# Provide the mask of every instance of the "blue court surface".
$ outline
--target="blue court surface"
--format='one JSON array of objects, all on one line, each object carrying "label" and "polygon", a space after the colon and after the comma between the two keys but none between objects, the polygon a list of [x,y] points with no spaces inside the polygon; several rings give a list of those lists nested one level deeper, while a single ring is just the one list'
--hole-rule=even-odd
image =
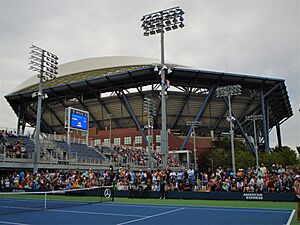
[{"label": "blue court surface", "polygon": [[108,225],[112,224],[117,225],[121,225],[130,224],[135,225],[139,224],[150,225],[159,225],[170,224],[174,225],[203,224],[253,224],[267,224],[278,225],[289,224],[294,212],[290,210],[237,208],[206,207],[186,206],[147,205],[139,204],[104,203],[93,204],[55,209],[49,209],[25,212],[14,214],[0,215],[0,224],[17,225],[58,225],[62,224],[69,225],[98,225],[103,224]]}]

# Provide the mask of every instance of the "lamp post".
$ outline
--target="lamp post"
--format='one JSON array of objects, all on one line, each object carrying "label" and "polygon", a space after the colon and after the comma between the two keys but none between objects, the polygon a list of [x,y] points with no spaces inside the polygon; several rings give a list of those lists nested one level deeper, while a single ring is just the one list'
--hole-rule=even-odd
[{"label": "lamp post", "polygon": [[184,14],[183,10],[178,7],[174,7],[168,9],[159,11],[145,15],[141,19],[142,23],[141,27],[143,28],[144,32],[144,36],[159,34],[161,35],[161,68],[160,72],[161,78],[161,111],[162,115],[161,118],[162,122],[161,135],[161,149],[163,156],[163,165],[165,169],[167,165],[168,147],[167,124],[166,105],[166,94],[167,88],[165,76],[165,69],[169,69],[165,66],[164,51],[164,32],[174,30],[179,27],[182,28],[184,27],[183,20],[184,20],[183,15]]},{"label": "lamp post", "polygon": [[220,87],[216,89],[217,97],[227,97],[228,99],[229,114],[230,130],[231,144],[232,162],[232,166],[234,174],[236,174],[235,158],[234,141],[234,135],[233,122],[232,122],[235,118],[232,117],[231,100],[231,96],[241,95],[241,86],[239,85],[230,85],[228,86]]},{"label": "lamp post", "polygon": [[156,105],[155,101],[149,98],[144,98],[144,111],[147,112],[147,116],[148,122],[147,126],[148,132],[148,165],[151,170],[153,167],[152,163],[152,159],[151,154],[153,150],[153,135],[151,131],[152,129],[153,131],[153,118],[156,114]]},{"label": "lamp post", "polygon": [[192,126],[193,132],[193,139],[194,155],[194,169],[197,170],[198,170],[197,160],[196,147],[196,138],[195,127],[199,127],[200,126],[200,122],[198,121],[189,121],[185,124],[188,126]]},{"label": "lamp post", "polygon": [[256,167],[258,170],[259,164],[258,147],[257,141],[256,126],[256,120],[262,120],[263,118],[263,116],[259,114],[257,115],[251,115],[246,117],[246,121],[253,121],[253,125],[254,139],[255,148],[256,162]]},{"label": "lamp post", "polygon": [[31,49],[30,54],[30,67],[29,69],[35,72],[39,72],[37,76],[39,79],[39,85],[38,92],[33,93],[31,97],[38,97],[38,102],[36,119],[35,140],[34,162],[33,171],[35,174],[38,170],[38,165],[40,158],[40,141],[39,139],[40,133],[41,115],[42,99],[47,98],[47,94],[43,95],[43,91],[42,84],[45,81],[51,80],[56,78],[58,67],[57,68],[58,62],[57,63],[58,57],[52,53],[33,45],[29,48]]}]

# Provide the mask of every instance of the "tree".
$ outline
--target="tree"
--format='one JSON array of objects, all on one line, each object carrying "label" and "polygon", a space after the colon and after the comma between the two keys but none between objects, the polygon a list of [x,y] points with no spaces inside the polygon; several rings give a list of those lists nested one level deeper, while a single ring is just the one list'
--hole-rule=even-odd
[{"label": "tree", "polygon": [[226,168],[231,167],[231,154],[230,156],[228,150],[223,148],[215,148],[208,157],[210,162],[211,159],[214,165],[214,168],[221,166],[222,168]]},{"label": "tree", "polygon": [[[274,164],[279,164],[285,166],[300,166],[300,160],[297,156],[296,151],[287,146],[281,148],[277,147],[270,153],[263,152],[259,153],[259,162],[264,163],[267,167],[271,167],[273,163]],[[232,168],[232,162],[231,151],[230,138],[223,138],[225,139],[220,139],[214,143],[214,147],[212,151],[208,157],[208,163],[213,162],[215,168],[220,166],[223,168]],[[256,163],[255,155],[250,152],[247,147],[243,142],[239,140],[235,140],[235,155],[236,169],[242,168],[255,167]]]},{"label": "tree", "polygon": [[[215,147],[212,151],[210,155],[208,157],[210,162],[211,159],[212,160],[215,168],[220,166],[223,168],[232,168],[232,163],[231,146],[230,139],[228,138],[223,138],[225,139],[221,139],[214,143]],[[241,141],[239,140],[235,140],[235,154],[236,168],[247,168],[253,166],[255,166],[255,158],[247,148],[245,144]]]},{"label": "tree", "polygon": [[255,156],[253,156],[249,150],[237,150],[235,155],[236,163],[236,169],[242,168],[242,169],[250,167],[255,167],[256,165],[256,161]]},{"label": "tree", "polygon": [[295,151],[289,147],[287,146],[280,147],[282,148],[277,147],[270,153],[265,153],[265,152],[261,154],[261,162],[263,162],[266,166],[271,167],[272,164],[279,164],[285,166],[298,166],[300,165],[300,161]]}]

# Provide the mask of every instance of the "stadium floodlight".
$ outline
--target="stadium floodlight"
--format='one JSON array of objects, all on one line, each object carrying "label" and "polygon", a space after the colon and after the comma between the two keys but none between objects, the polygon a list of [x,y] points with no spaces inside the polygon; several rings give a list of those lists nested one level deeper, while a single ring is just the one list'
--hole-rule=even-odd
[{"label": "stadium floodlight", "polygon": [[230,130],[231,144],[232,162],[232,166],[234,174],[236,174],[235,158],[234,141],[234,136],[233,121],[231,105],[231,96],[241,95],[241,86],[239,85],[227,85],[229,86],[220,87],[216,89],[217,98],[218,97],[227,97],[228,99],[229,114]]},{"label": "stadium floodlight", "polygon": [[191,126],[193,130],[193,139],[194,155],[194,169],[197,170],[198,170],[197,157],[196,150],[197,152],[196,147],[196,137],[195,128],[200,126],[201,125],[200,121],[190,121],[186,122],[187,127],[188,126]]},{"label": "stadium floodlight", "polygon": [[38,102],[36,119],[35,136],[35,141],[34,162],[33,171],[35,174],[38,170],[38,165],[40,158],[40,141],[39,139],[40,133],[41,115],[42,99],[49,97],[47,95],[43,95],[43,88],[42,86],[43,82],[56,78],[58,67],[57,68],[58,62],[57,63],[58,57],[52,53],[45,50],[34,45],[30,46],[30,66],[29,70],[31,70],[35,72],[39,72],[37,76],[39,79],[39,83],[38,92],[33,93],[31,97],[38,97]]},{"label": "stadium floodlight", "polygon": [[255,148],[256,162],[256,167],[258,171],[259,164],[258,147],[257,141],[256,124],[256,120],[262,120],[263,118],[264,117],[260,114],[256,115],[252,115],[246,116],[246,121],[253,121],[253,125],[254,139]]},{"label": "stadium floodlight", "polygon": [[183,19],[182,15],[184,14],[183,10],[178,7],[175,7],[159,11],[145,15],[141,19],[142,23],[141,27],[145,30],[144,31],[144,36],[150,36],[145,34],[145,33],[149,33],[152,35],[157,34],[161,34],[161,69],[159,73],[161,77],[161,109],[162,117],[161,115],[162,120],[161,135],[161,149],[163,157],[163,165],[165,169],[167,165],[167,158],[169,153],[168,146],[168,140],[166,112],[166,105],[167,85],[165,79],[165,70],[163,67],[165,66],[164,51],[164,35],[165,31],[170,31],[178,28],[178,26],[183,29],[182,23],[183,25]]},{"label": "stadium floodlight", "polygon": [[174,30],[178,28],[178,26],[176,24],[172,26],[172,30],[173,28]]},{"label": "stadium floodlight", "polygon": [[167,31],[171,31],[173,29],[170,27],[166,27],[165,30]]}]

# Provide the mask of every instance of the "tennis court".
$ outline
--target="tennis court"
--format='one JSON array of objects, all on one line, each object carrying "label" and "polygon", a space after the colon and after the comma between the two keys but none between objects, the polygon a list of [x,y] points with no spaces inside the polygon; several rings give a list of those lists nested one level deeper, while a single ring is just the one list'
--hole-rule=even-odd
[{"label": "tennis court", "polygon": [[[137,224],[151,225],[156,224],[170,224],[174,225],[179,224],[254,224],[268,224],[277,225],[290,224],[294,213],[292,210],[266,209],[215,207],[183,206],[136,204],[113,203],[105,202],[103,203],[85,204],[54,209],[30,210],[18,213],[4,215],[0,215],[0,224],[21,225],[57,225],[61,224],[72,225],[81,225],[116,224],[114,225]],[[28,201],[28,206],[31,204]],[[2,205],[1,207],[7,207]]]}]

